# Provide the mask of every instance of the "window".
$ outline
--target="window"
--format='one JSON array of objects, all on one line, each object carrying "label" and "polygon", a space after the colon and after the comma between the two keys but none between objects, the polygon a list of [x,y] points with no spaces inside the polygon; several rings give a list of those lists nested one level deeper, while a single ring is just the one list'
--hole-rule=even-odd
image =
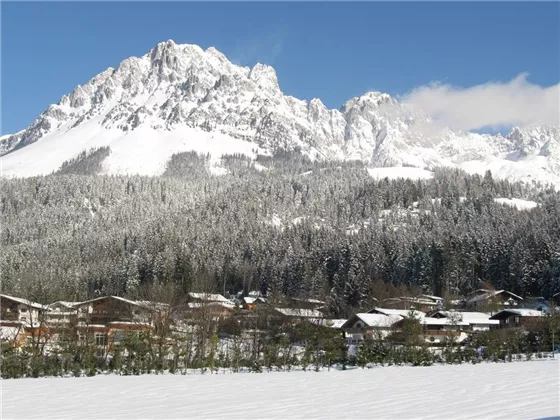
[{"label": "window", "polygon": [[96,309],[94,309],[93,312],[93,314],[98,314],[98,310]]},{"label": "window", "polygon": [[103,310],[102,312],[103,314],[107,314],[109,312],[107,310]]},{"label": "window", "polygon": [[23,321],[27,321],[27,317],[23,316],[19,318],[21,319],[19,320]]},{"label": "window", "polygon": [[518,316],[517,316],[514,318],[514,322],[517,323],[521,322],[520,321],[520,317]]},{"label": "window", "polygon": [[139,310],[135,310],[134,313],[136,315],[140,315],[140,311]]},{"label": "window", "polygon": [[85,333],[79,332],[78,333],[78,338],[79,342],[83,342],[82,343],[87,341],[87,337]]},{"label": "window", "polygon": [[98,346],[106,346],[107,344],[107,335],[104,333],[95,333],[94,338],[95,336],[95,344]]},{"label": "window", "polygon": [[27,308],[21,308],[20,312],[22,313],[26,313],[27,312]]}]

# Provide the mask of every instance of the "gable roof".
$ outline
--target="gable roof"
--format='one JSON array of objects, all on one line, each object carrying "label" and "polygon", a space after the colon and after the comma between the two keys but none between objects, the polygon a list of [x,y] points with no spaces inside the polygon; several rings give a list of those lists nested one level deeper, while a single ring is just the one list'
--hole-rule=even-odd
[{"label": "gable roof", "polygon": [[438,311],[428,316],[431,318],[436,316],[434,315],[443,315],[447,319],[455,315],[458,316],[458,319],[469,324],[488,324],[486,325],[498,324],[497,320],[491,320],[489,315],[485,313],[479,312],[471,312],[449,311]]},{"label": "gable roof", "polygon": [[[505,290],[489,291],[489,290],[484,293],[478,295],[474,297],[467,301],[467,303],[475,303],[480,301],[489,299],[495,296],[502,294],[506,295],[516,300],[523,300],[523,298],[517,295]],[[485,289],[481,289],[476,292],[482,291]]]},{"label": "gable roof", "polygon": [[439,301],[443,301],[443,298],[438,296],[423,294],[421,295],[420,295],[417,297],[427,299],[438,302]]},{"label": "gable roof", "polygon": [[37,309],[46,309],[46,306],[43,305],[29,300],[17,297],[10,296],[5,294],[0,294],[1,297],[12,301],[21,304]]},{"label": "gable roof", "polygon": [[220,294],[205,293],[199,292],[189,292],[188,295],[190,298],[195,299],[203,300],[209,302],[220,302],[227,303],[231,304],[231,301]]},{"label": "gable roof", "polygon": [[287,308],[274,308],[276,311],[285,316],[291,317],[314,318],[323,318],[323,314],[319,311],[314,309]]},{"label": "gable roof", "polygon": [[57,301],[47,305],[48,309],[52,310],[53,307],[57,305],[63,306],[64,307],[68,309],[75,309],[76,306],[82,302],[61,301]]},{"label": "gable roof", "polygon": [[508,313],[512,315],[520,316],[525,317],[541,317],[544,315],[543,312],[536,310],[524,308],[520,308],[516,309],[505,309],[500,311],[494,315],[490,317],[491,321],[493,319],[498,319],[504,314]]},{"label": "gable roof", "polygon": [[76,302],[75,307],[77,307],[92,303],[106,299],[112,299],[116,300],[135,306],[144,306],[139,302],[131,300],[117,296],[110,295],[108,296],[104,296],[77,303]]},{"label": "gable roof", "polygon": [[[368,314],[372,314],[377,313],[388,316],[391,315],[398,315],[404,318],[405,317],[409,317],[411,310],[405,310],[385,308],[379,308],[377,307],[367,312]],[[426,316],[427,315],[423,312],[417,310],[413,310],[414,316],[418,318],[422,318]]]},{"label": "gable roof", "polygon": [[366,313],[359,313],[354,315],[345,322],[340,328],[350,328],[359,320],[363,322],[365,326],[371,327],[384,328],[388,328],[403,319],[403,317],[398,315],[389,315]]}]

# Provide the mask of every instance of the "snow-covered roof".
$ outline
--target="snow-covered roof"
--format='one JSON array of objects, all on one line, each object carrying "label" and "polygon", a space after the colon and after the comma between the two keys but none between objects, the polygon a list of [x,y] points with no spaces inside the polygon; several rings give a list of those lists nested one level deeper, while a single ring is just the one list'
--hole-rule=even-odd
[{"label": "snow-covered roof", "polygon": [[109,298],[113,299],[136,306],[144,306],[139,302],[135,301],[117,296],[110,295],[108,296],[104,296],[77,303],[76,302],[75,307],[81,306]]},{"label": "snow-covered roof", "polygon": [[285,316],[292,317],[318,318],[322,318],[323,314],[319,311],[311,309],[289,308],[275,308],[275,310]]},{"label": "snow-covered roof", "polygon": [[51,310],[56,306],[62,306],[68,309],[76,309],[74,308],[82,302],[61,301],[56,301],[46,306]]},{"label": "snow-covered roof", "polygon": [[524,308],[518,308],[514,309],[505,309],[500,311],[491,317],[490,319],[493,319],[504,313],[509,313],[514,315],[532,317],[540,317],[544,315],[542,311]]},{"label": "snow-covered roof", "polygon": [[21,304],[37,309],[46,309],[46,306],[40,304],[29,300],[17,297],[10,296],[5,294],[0,294],[1,297],[12,301]]},{"label": "snow-covered roof", "polygon": [[309,298],[294,298],[294,300],[311,303],[318,304],[325,304],[325,302],[317,299]]},{"label": "snow-covered roof", "polygon": [[390,327],[396,323],[403,319],[403,317],[399,315],[385,315],[381,314],[361,313],[356,314],[343,324],[344,327],[350,327],[356,323],[357,319],[362,321],[366,326],[371,327],[376,327],[380,328],[385,327]]},{"label": "snow-covered roof", "polygon": [[347,320],[345,319],[316,319],[312,321],[315,324],[332,328],[338,329],[342,327]]},{"label": "snow-covered roof", "polygon": [[[409,317],[411,310],[405,310],[385,308],[379,308],[377,307],[367,313],[378,313],[389,316],[390,315],[398,315],[402,317]],[[414,316],[418,318],[422,318],[426,316],[427,315],[423,312],[417,310],[413,310]]]},{"label": "snow-covered roof", "polygon": [[519,300],[523,300],[523,298],[517,295],[505,290],[499,290],[495,291],[486,291],[486,292],[474,297],[466,302],[469,303],[474,303],[491,298],[498,295],[503,294],[507,295],[515,299]]},{"label": "snow-covered roof", "polygon": [[434,318],[435,314],[440,314],[448,318],[455,316],[457,316],[459,320],[463,321],[469,324],[484,324],[491,325],[500,323],[496,320],[491,320],[490,315],[485,313],[479,312],[472,312],[450,311],[438,311],[430,316]]},{"label": "snow-covered roof", "polygon": [[15,339],[20,331],[21,328],[17,326],[6,326],[2,325],[1,327],[0,325],[0,340],[5,341],[10,341]]},{"label": "snow-covered roof", "polygon": [[451,325],[466,326],[471,325],[467,322],[458,320],[454,321],[450,318],[434,318],[426,317],[419,320],[420,324],[423,325],[429,326],[430,325]]},{"label": "snow-covered roof", "polygon": [[439,302],[439,301],[443,301],[443,298],[438,296],[422,294],[423,295],[417,296],[420,298],[427,298],[427,299]]},{"label": "snow-covered roof", "polygon": [[191,292],[187,295],[192,298],[201,300],[209,302],[219,302],[230,303],[231,305],[231,301],[224,297],[223,295],[219,294],[205,293]]},{"label": "snow-covered roof", "polygon": [[235,306],[234,304],[228,301],[229,302],[215,302],[209,301],[211,302],[190,302],[187,304],[188,308],[192,309],[196,309],[206,307],[216,307],[216,306],[225,308],[229,309],[233,309]]}]

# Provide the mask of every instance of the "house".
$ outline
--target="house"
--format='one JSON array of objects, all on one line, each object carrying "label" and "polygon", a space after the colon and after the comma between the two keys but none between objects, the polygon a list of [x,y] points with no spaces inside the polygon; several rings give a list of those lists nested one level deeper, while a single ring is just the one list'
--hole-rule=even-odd
[{"label": "house", "polygon": [[210,319],[217,320],[229,317],[232,315],[235,308],[234,304],[230,302],[212,301],[208,302],[189,302],[187,305],[187,309],[189,314],[189,318],[194,319]]},{"label": "house", "polygon": [[[424,317],[418,321],[422,327],[422,332],[420,335],[420,339],[430,343],[444,343],[453,340],[456,342],[460,342],[467,338],[467,334],[463,332],[469,325],[467,322],[451,318],[436,318]],[[396,328],[401,328],[403,320],[396,324]]]},{"label": "house", "polygon": [[468,331],[485,331],[495,327],[496,329],[499,325],[499,321],[490,319],[490,315],[485,313],[477,312],[442,311],[438,311],[428,315],[429,318],[444,319],[449,319],[464,322],[468,325],[461,330]]},{"label": "house", "polygon": [[241,299],[242,307],[248,310],[254,310],[258,307],[257,306],[266,304],[267,302],[266,298],[262,297],[259,297],[247,296]]},{"label": "house", "polygon": [[492,320],[499,320],[499,328],[520,328],[522,327],[529,330],[533,330],[542,322],[544,314],[540,311],[532,309],[520,308],[514,309],[506,309],[502,310],[489,318]]},{"label": "house", "polygon": [[474,292],[475,296],[467,300],[466,305],[468,307],[485,310],[485,309],[490,312],[494,312],[498,309],[509,307],[517,307],[523,300],[523,298],[506,290],[494,290],[480,289]]},{"label": "house", "polygon": [[303,320],[301,319],[316,320],[321,319],[325,316],[319,311],[314,309],[288,308],[282,308],[276,307],[272,309],[272,316],[280,318],[288,318],[294,320]]},{"label": "house", "polygon": [[46,306],[47,310],[45,313],[45,319],[50,328],[67,328],[76,325],[77,321],[78,310],[76,306],[81,302],[58,301]]},{"label": "house", "polygon": [[392,332],[395,324],[403,319],[403,316],[394,314],[390,315],[386,315],[381,313],[358,313],[349,318],[340,328],[344,331],[346,339],[349,344],[355,344],[360,341],[361,341],[367,336],[373,336],[378,333],[380,338],[384,338]]},{"label": "house", "polygon": [[46,310],[46,307],[38,303],[30,301],[26,299],[0,294],[0,325],[10,325],[20,323],[25,326],[31,326],[40,323],[43,319],[43,315]]},{"label": "house", "polygon": [[188,293],[188,298],[189,302],[200,303],[223,303],[233,305],[232,301],[231,301],[220,294],[207,293],[195,292]]},{"label": "house", "polygon": [[80,341],[86,340],[88,336],[92,336],[95,344],[101,351],[99,355],[103,354],[104,349],[123,339],[124,335],[128,333],[135,334],[153,330],[155,321],[160,314],[160,309],[144,302],[139,302],[116,296],[105,296],[78,303],[74,306],[77,310],[77,323],[76,327]]}]

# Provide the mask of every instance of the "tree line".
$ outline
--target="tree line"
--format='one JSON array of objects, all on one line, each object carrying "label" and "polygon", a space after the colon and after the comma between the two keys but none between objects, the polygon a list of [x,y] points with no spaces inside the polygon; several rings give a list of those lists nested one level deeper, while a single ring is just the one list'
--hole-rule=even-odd
[{"label": "tree line", "polygon": [[[135,298],[144,285],[176,284],[183,292],[205,290],[226,294],[255,289],[269,295],[312,297],[327,300],[330,317],[343,317],[368,306],[383,284],[446,296],[463,296],[486,282],[523,296],[551,296],[560,291],[560,195],[548,185],[513,183],[493,178],[491,173],[481,176],[445,168],[436,169],[432,180],[372,179],[361,163],[311,161],[296,152],[277,151],[273,156],[259,156],[255,163],[240,155],[223,156],[221,163],[229,173],[223,176],[211,176],[208,156],[188,152],[173,156],[163,177],[77,175],[81,166],[88,173],[110,152],[109,148],[84,154],[87,164],[71,161],[60,174],[2,181],[1,210],[2,223],[0,252],[3,292],[45,303],[60,300],[78,301],[109,294]],[[499,197],[535,200],[540,206],[527,212],[494,202]]]}]

